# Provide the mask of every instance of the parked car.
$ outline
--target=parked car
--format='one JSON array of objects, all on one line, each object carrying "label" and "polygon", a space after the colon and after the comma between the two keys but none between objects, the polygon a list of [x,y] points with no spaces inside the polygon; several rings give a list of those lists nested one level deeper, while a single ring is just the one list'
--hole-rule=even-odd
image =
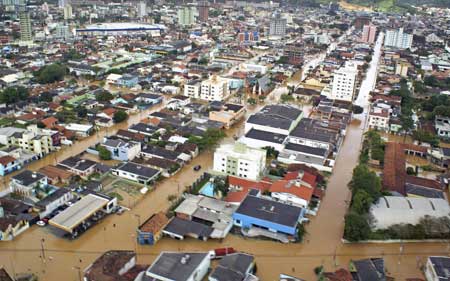
[{"label": "parked car", "polygon": [[195,171],[199,171],[201,168],[201,166],[199,165],[197,165],[193,167],[194,172]]},{"label": "parked car", "polygon": [[37,225],[42,227],[46,225],[46,223],[42,220],[40,220],[36,223]]},{"label": "parked car", "polygon": [[120,215],[124,213],[125,211],[125,209],[121,207],[120,207],[117,212],[118,215]]}]

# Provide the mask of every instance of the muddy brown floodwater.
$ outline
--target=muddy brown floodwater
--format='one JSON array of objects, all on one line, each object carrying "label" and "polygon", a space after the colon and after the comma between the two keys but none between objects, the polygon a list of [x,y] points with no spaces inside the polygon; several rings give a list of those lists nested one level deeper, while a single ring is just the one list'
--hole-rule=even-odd
[{"label": "muddy brown floodwater", "polygon": [[[158,184],[156,188],[139,201],[134,209],[123,214],[110,216],[73,241],[58,238],[49,232],[49,228],[34,226],[11,242],[0,243],[0,264],[13,274],[23,272],[34,272],[44,281],[61,280],[79,280],[79,270],[83,270],[97,257],[105,251],[112,249],[137,250],[139,263],[151,263],[158,253],[163,250],[180,251],[206,251],[219,247],[229,246],[255,255],[258,268],[258,274],[262,280],[277,280],[279,274],[284,273],[315,281],[313,269],[319,265],[324,265],[326,270],[333,270],[342,266],[347,267],[348,262],[352,259],[372,257],[385,257],[388,272],[399,280],[411,277],[421,276],[420,267],[428,255],[448,255],[450,245],[443,243],[412,243],[404,244],[402,253],[400,253],[401,244],[345,244],[341,242],[344,226],[344,218],[350,198],[350,193],[347,186],[353,169],[357,162],[363,129],[362,122],[353,122],[350,126],[336,163],[335,170],[330,178],[325,197],[322,202],[318,216],[312,219],[307,228],[308,233],[303,244],[283,244],[275,242],[243,238],[239,236],[230,235],[221,242],[212,240],[205,242],[192,239],[181,241],[164,238],[154,246],[141,246],[136,243],[135,231],[139,221],[147,219],[151,214],[165,209],[169,206],[168,195],[181,193],[184,187],[192,183],[200,174],[192,169],[194,165],[202,165],[202,172],[212,168],[212,151],[206,151],[194,160],[175,176]],[[88,146],[98,141],[99,136],[95,135],[83,142],[79,142],[72,147],[59,152],[57,157],[61,159],[81,152]],[[232,142],[234,134],[242,134],[242,122],[235,128],[229,131],[224,142]],[[36,169],[41,166],[54,163],[55,157],[34,163],[27,168]],[[109,129],[110,133],[138,121],[143,116],[131,117],[127,124],[119,125]]]}]

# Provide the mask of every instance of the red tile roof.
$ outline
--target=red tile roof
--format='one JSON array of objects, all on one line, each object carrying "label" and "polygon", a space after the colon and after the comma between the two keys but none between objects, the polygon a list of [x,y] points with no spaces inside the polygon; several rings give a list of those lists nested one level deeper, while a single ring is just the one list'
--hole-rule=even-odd
[{"label": "red tile roof", "polygon": [[0,164],[1,164],[5,166],[10,163],[16,160],[17,159],[13,157],[8,155],[7,155],[0,157]]}]

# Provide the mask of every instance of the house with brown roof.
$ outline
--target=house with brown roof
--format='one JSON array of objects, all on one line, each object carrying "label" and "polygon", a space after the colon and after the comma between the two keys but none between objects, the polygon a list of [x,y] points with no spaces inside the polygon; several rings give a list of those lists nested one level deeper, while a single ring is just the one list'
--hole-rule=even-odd
[{"label": "house with brown roof", "polygon": [[9,155],[5,155],[0,157],[0,176],[4,176],[16,170],[20,169],[20,162],[15,158]]},{"label": "house with brown roof", "polygon": [[64,184],[69,183],[70,179],[74,176],[74,174],[65,169],[60,168],[56,166],[51,165],[47,165],[49,166],[42,167],[38,172],[48,177],[50,183],[52,184],[56,184],[60,183]]},{"label": "house with brown roof", "polygon": [[137,239],[138,243],[142,245],[146,244],[153,245],[161,238],[163,234],[163,230],[167,225],[169,223],[169,219],[167,217],[164,212],[160,212],[153,215],[141,225],[139,227],[137,231],[137,235],[138,235]]},{"label": "house with brown roof", "polygon": [[106,252],[91,264],[84,272],[84,281],[133,281],[138,275],[140,273],[145,270],[145,266],[136,265],[136,255],[134,251],[116,250]]},{"label": "house with brown roof", "polygon": [[53,116],[50,116],[50,117],[42,119],[40,122],[45,125],[46,128],[50,129],[52,128],[57,124],[58,120],[58,119]]},{"label": "house with brown roof", "polygon": [[406,174],[406,155],[422,157],[426,157],[428,154],[426,147],[410,144],[404,144],[400,143],[388,142],[385,147],[385,151],[382,183],[384,190],[410,197],[440,198],[445,199],[445,194],[441,186],[438,181],[410,175]]}]

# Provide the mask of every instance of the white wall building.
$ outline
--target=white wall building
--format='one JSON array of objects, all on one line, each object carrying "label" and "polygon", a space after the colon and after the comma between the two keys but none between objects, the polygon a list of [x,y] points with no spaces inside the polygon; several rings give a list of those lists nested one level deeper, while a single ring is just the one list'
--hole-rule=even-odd
[{"label": "white wall building", "polygon": [[355,90],[356,79],[358,72],[356,63],[348,62],[345,66],[340,68],[334,72],[331,95],[330,98],[336,100],[340,100],[349,102],[353,101]]},{"label": "white wall building", "polygon": [[390,115],[388,110],[384,108],[376,107],[372,107],[369,114],[369,128],[373,129],[389,131],[389,123]]},{"label": "white wall building", "polygon": [[200,93],[201,83],[197,81],[194,81],[184,85],[184,96],[188,96],[187,97],[199,99],[200,97]]},{"label": "white wall building", "polygon": [[419,198],[409,197],[385,196],[379,199],[377,203],[372,205],[370,209],[370,213],[374,219],[373,227],[376,229],[385,229],[396,224],[411,224],[415,225],[419,223],[420,219],[425,216],[429,216],[433,218],[449,217],[450,209],[448,202],[444,199],[438,198]]},{"label": "white wall building", "polygon": [[237,143],[235,144],[225,144],[216,149],[214,156],[214,161],[213,170],[219,173],[231,175],[252,180],[258,180],[262,174],[264,170],[266,162],[266,151],[262,149],[251,148],[241,143]]},{"label": "white wall building", "polygon": [[411,48],[413,41],[413,35],[411,34],[405,33],[403,32],[403,28],[399,28],[398,30],[388,30],[386,31],[385,42],[385,46],[388,47],[393,47],[402,49],[406,49]]},{"label": "white wall building", "polygon": [[214,75],[209,79],[201,82],[200,97],[202,99],[212,101],[221,101],[225,99],[229,95],[228,84],[228,80],[224,78],[218,77]]}]

